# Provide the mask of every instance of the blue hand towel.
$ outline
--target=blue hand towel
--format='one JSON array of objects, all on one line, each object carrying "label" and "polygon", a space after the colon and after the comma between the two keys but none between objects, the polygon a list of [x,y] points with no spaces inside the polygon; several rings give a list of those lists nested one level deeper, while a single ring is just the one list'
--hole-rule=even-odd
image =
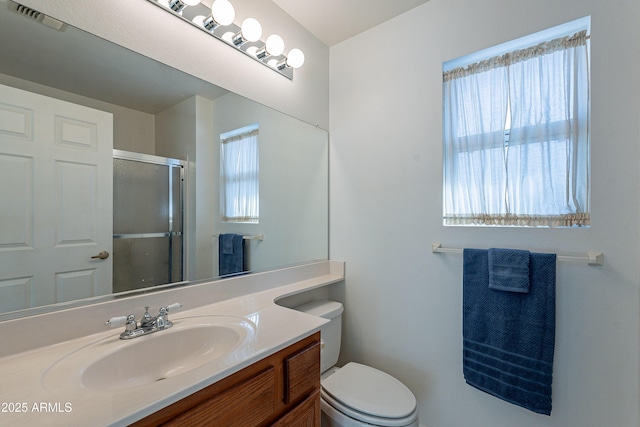
[{"label": "blue hand towel", "polygon": [[242,235],[234,234],[221,234],[219,237],[219,275],[221,276],[243,272],[244,270],[244,241]]},{"label": "blue hand towel", "polygon": [[489,276],[489,288],[499,290],[524,293],[529,292],[529,270],[530,252],[524,250],[492,248],[488,250]]},{"label": "blue hand towel", "polygon": [[219,240],[221,248],[221,252],[224,254],[233,254],[234,252],[234,239],[235,239],[237,235],[235,234],[222,234],[219,236]]},{"label": "blue hand towel", "polygon": [[488,250],[464,249],[463,289],[463,371],[466,382],[472,386],[506,401],[523,407],[537,413],[551,415],[551,392],[555,338],[555,254],[530,254],[530,287],[528,293],[498,291],[489,288]]}]

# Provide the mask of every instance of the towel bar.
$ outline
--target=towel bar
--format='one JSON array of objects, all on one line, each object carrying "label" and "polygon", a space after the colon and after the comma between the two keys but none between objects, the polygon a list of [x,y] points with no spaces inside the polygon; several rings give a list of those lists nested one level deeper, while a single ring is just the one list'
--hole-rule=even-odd
[{"label": "towel bar", "polygon": [[264,240],[264,236],[263,234],[259,234],[257,235],[243,235],[243,239],[246,240],[257,240],[262,241]]},{"label": "towel bar", "polygon": [[[586,262],[592,266],[602,266],[604,263],[604,254],[601,252],[593,251],[589,251],[586,256],[580,256],[558,255],[557,259],[561,261],[575,261]],[[432,253],[456,253],[463,254],[463,248],[445,248],[441,246],[441,243],[435,241],[432,245]]]},{"label": "towel bar", "polygon": [[[244,240],[256,240],[263,241],[264,239],[264,235],[262,234],[258,234],[256,235],[244,235],[242,236]],[[220,237],[219,236],[218,234],[215,234],[211,237],[216,238]]]}]

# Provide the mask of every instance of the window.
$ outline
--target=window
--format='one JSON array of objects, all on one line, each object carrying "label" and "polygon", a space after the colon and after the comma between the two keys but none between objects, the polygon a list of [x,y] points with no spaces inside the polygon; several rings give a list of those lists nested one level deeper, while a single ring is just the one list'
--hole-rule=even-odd
[{"label": "window", "polygon": [[221,135],[221,196],[222,222],[258,223],[259,217],[259,193],[258,126],[254,125]]},{"label": "window", "polygon": [[581,19],[582,30],[561,37],[540,39],[540,34],[534,35],[537,40],[527,46],[478,61],[477,56],[462,66],[445,69],[443,75],[443,131],[444,225],[480,225],[566,227],[588,227],[590,223],[589,50],[589,35]]}]

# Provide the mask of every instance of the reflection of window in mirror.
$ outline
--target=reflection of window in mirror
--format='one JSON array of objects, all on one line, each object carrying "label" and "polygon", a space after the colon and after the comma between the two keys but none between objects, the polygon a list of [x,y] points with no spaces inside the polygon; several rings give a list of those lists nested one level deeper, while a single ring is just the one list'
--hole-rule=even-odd
[{"label": "reflection of window in mirror", "polygon": [[221,139],[221,192],[222,222],[249,223],[259,223],[259,171],[258,142],[259,126],[255,124],[222,134]]}]

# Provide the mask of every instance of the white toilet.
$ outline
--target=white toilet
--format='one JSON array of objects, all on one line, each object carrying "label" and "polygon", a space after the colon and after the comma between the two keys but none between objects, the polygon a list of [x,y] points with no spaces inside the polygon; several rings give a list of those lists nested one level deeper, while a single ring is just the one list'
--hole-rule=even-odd
[{"label": "white toilet", "polygon": [[405,385],[395,378],[381,371],[365,365],[351,362],[340,368],[332,366],[337,363],[341,342],[341,323],[343,308],[342,303],[330,301],[316,301],[294,308],[299,311],[331,320],[321,328],[321,338],[323,342],[323,348],[321,352],[321,362],[322,378],[321,385],[322,427],[369,427],[373,426],[388,427],[419,427],[417,403],[415,397]]}]

